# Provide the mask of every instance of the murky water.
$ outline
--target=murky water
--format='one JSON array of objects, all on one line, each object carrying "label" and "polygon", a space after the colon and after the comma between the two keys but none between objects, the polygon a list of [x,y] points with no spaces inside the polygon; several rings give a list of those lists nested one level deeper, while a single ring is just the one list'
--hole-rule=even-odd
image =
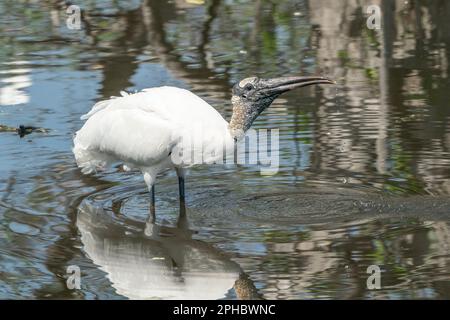
[{"label": "murky water", "polygon": [[[50,129],[48,133],[35,132],[22,138],[12,132],[0,132],[0,298],[67,298],[71,299],[178,298],[206,299],[237,298],[295,299],[324,298],[450,298],[450,30],[448,1],[369,1],[382,7],[383,29],[368,31],[364,14],[367,3],[351,1],[191,1],[79,1],[86,13],[80,30],[67,30],[65,8],[45,1],[24,4],[7,0],[0,2],[0,125],[15,127],[21,124]],[[168,84],[188,88],[210,102],[227,119],[231,118],[230,89],[233,83],[252,74],[267,77],[286,74],[323,74],[339,81],[337,86],[311,88],[286,94],[260,116],[254,128],[280,128],[280,170],[276,176],[262,176],[255,166],[217,166],[192,168],[187,183],[188,220],[178,219],[178,193],[175,175],[168,171],[157,180],[157,223],[147,222],[149,197],[141,175],[114,170],[86,177],[77,169],[71,152],[72,134],[83,125],[79,118],[97,101],[120,92]],[[76,265],[81,269],[81,290],[67,290],[67,266]],[[367,268],[373,264],[381,268],[381,290],[367,289]]]}]

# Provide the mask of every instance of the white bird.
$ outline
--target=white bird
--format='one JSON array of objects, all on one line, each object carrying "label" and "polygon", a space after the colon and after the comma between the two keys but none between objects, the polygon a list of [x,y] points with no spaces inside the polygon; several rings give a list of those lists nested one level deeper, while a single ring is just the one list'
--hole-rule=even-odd
[{"label": "white bird", "polygon": [[[180,201],[180,213],[184,214],[185,206],[184,178],[186,168],[198,163],[198,155],[203,163],[209,163],[221,160],[224,153],[234,149],[235,142],[242,138],[259,114],[268,107],[281,94],[293,89],[316,84],[333,84],[334,82],[322,77],[283,77],[271,79],[262,79],[255,77],[246,78],[235,85],[232,91],[233,114],[229,123],[210,105],[196,95],[187,90],[174,87],[159,87],[146,89],[133,94],[121,93],[122,97],[113,97],[95,104],[91,111],[80,118],[87,120],[81,129],[75,134],[73,151],[77,164],[85,174],[100,170],[114,163],[121,162],[125,170],[138,169],[143,173],[145,182],[151,194],[150,214],[155,218],[155,181],[157,174],[168,168],[175,168],[178,177]],[[194,158],[187,147],[186,138],[191,138],[194,133]]]}]

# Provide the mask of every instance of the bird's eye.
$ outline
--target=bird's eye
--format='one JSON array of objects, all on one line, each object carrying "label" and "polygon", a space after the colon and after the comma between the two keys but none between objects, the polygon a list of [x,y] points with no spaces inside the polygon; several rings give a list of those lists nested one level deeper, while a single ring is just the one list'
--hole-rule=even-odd
[{"label": "bird's eye", "polygon": [[254,88],[252,84],[248,84],[245,86],[245,90],[248,91],[254,90],[252,89]]}]

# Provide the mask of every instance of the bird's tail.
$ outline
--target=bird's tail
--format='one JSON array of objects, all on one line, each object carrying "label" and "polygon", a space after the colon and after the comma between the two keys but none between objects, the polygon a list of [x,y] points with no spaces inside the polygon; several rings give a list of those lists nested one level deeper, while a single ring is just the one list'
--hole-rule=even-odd
[{"label": "bird's tail", "polygon": [[80,167],[83,174],[95,173],[95,172],[103,170],[108,167],[112,163],[112,159],[106,155],[89,149],[89,148],[84,147],[78,140],[76,136],[74,139],[74,147],[72,148],[76,161],[78,167]]}]

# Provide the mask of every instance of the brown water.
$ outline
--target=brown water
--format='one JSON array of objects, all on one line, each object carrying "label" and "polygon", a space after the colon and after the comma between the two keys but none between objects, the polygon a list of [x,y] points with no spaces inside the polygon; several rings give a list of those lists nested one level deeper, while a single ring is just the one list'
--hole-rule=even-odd
[{"label": "brown water", "polygon": [[[98,1],[78,1],[86,11],[82,31],[67,30],[64,9],[45,1],[25,4],[7,0],[0,2],[0,124],[14,127],[23,124],[51,129],[49,133],[34,133],[21,138],[12,132],[0,132],[0,298],[122,299],[127,298],[229,298],[262,297],[267,299],[352,298],[365,299],[450,298],[450,21],[449,1],[369,1],[383,8],[383,29],[372,32],[365,27],[365,1],[219,1]],[[280,172],[273,177],[261,176],[256,166],[222,166],[193,168],[187,180],[188,221],[177,221],[178,195],[175,175],[168,171],[157,180],[157,223],[147,223],[149,197],[141,175],[114,171],[84,177],[76,167],[71,151],[72,134],[83,125],[79,118],[97,101],[120,92],[168,84],[188,88],[212,104],[227,119],[231,118],[230,89],[235,82],[250,75],[269,77],[286,74],[324,74],[338,81],[338,86],[314,87],[284,95],[257,119],[254,128],[280,128]],[[81,267],[81,290],[68,290],[66,268],[72,264]],[[366,285],[368,266],[377,264],[381,270],[381,290],[369,290]]]}]

